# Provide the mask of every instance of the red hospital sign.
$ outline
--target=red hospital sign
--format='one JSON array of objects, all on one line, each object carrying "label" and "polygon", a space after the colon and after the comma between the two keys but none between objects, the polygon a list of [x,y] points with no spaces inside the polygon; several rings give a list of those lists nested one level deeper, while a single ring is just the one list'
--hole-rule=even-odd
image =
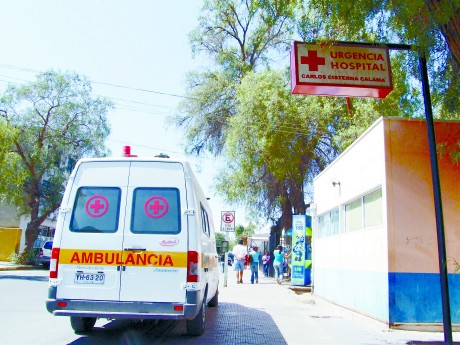
[{"label": "red hospital sign", "polygon": [[363,97],[384,98],[393,90],[388,48],[374,46],[354,44],[343,44],[335,43],[330,45],[310,43],[295,42],[291,52],[291,90],[293,94],[301,94],[329,96]]}]

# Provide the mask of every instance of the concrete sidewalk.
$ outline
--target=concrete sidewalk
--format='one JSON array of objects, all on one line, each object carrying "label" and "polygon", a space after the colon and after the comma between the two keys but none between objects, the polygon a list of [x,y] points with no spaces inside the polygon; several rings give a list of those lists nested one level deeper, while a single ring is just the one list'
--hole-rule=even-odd
[{"label": "concrete sidewalk", "polygon": [[[206,331],[201,337],[187,337],[185,329],[185,322],[178,326],[173,335],[163,340],[162,344],[249,344],[280,345],[287,344],[302,345],[306,344],[317,345],[349,345],[428,344],[432,345],[440,343],[444,338],[442,333],[419,332],[396,330],[390,330],[386,324],[330,303],[308,292],[301,293],[291,290],[287,281],[280,286],[271,278],[259,276],[259,284],[250,284],[250,271],[244,271],[243,284],[236,284],[236,273],[230,268],[228,275],[227,287],[223,287],[223,273],[220,278],[220,284],[219,307],[206,309]],[[460,333],[454,333],[454,340],[460,341]]]}]

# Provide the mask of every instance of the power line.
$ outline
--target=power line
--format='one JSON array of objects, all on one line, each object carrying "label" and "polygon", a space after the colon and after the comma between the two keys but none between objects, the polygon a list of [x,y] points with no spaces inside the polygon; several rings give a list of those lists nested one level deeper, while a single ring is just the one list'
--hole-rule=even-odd
[{"label": "power line", "polygon": [[136,112],[147,113],[157,115],[162,115],[166,116],[170,114],[166,112],[164,112],[151,110],[142,108],[132,107],[121,105],[119,105],[115,104],[115,108],[120,110],[124,110]]},{"label": "power line", "polygon": [[156,94],[169,96],[171,97],[175,97],[187,99],[193,99],[192,97],[162,92],[146,89],[132,87],[121,85],[103,82],[95,81],[93,79],[92,83],[96,84],[112,86],[113,87],[121,88],[138,91]]},{"label": "power line", "polygon": [[163,108],[171,110],[175,108],[160,105],[148,103],[136,101],[123,99],[110,97],[106,97],[108,98],[117,101],[127,102],[132,103],[149,106]]},{"label": "power line", "polygon": [[[188,99],[193,99],[193,97],[189,97],[187,96],[169,93],[158,91],[142,88],[134,87],[123,85],[98,81],[90,80],[92,83],[97,84],[111,86],[113,87],[126,89],[143,92],[156,94],[168,96],[173,97]],[[21,67],[17,66],[4,64],[0,64],[0,68],[3,68],[16,70],[35,73],[41,73],[42,71],[35,70],[28,68]]]},{"label": "power line", "polygon": [[21,81],[26,82],[30,81],[28,80],[27,80],[19,78],[9,76],[0,74],[1,77],[3,77],[7,78]]}]

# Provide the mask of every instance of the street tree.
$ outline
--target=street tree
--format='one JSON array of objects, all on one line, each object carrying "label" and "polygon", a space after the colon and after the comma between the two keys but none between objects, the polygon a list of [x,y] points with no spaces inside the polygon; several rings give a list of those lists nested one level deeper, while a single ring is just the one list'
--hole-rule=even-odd
[{"label": "street tree", "polygon": [[246,245],[248,244],[248,237],[251,237],[255,232],[256,226],[251,222],[246,226],[240,224],[235,227],[235,238],[232,244],[232,248],[237,244],[238,240],[242,239],[245,246]]},{"label": "street tree", "polygon": [[320,172],[346,147],[357,137],[356,128],[367,127],[381,116],[410,116],[412,101],[407,101],[403,108],[401,105],[407,92],[406,74],[399,71],[394,76],[396,89],[385,100],[356,100],[350,110],[343,98],[291,95],[288,74],[278,71],[268,70],[264,72],[246,74],[236,91],[237,113],[229,122],[224,153],[227,163],[217,176],[217,188],[221,195],[230,202],[241,205],[251,214],[258,215],[277,223],[276,231],[291,228],[292,214],[305,214],[308,206],[305,201],[313,199],[310,187],[314,177]]},{"label": "street tree", "polygon": [[4,159],[0,167],[0,200],[15,205],[18,209],[19,214],[30,214],[30,219],[26,231],[26,247],[32,248],[42,222],[59,207],[69,170],[77,159],[86,156],[102,156],[107,153],[104,142],[110,131],[106,116],[112,105],[109,100],[92,95],[91,83],[84,77],[74,73],[64,73],[53,71],[38,74],[35,81],[19,85],[9,85],[0,98],[0,124],[10,129],[9,141],[1,140],[7,143]]},{"label": "street tree", "polygon": [[287,56],[291,43],[296,2],[248,0],[206,0],[202,9],[197,29],[191,33],[190,38],[193,54],[203,53],[211,62],[213,67],[201,72],[190,73],[187,80],[188,98],[182,102],[179,112],[174,121],[177,125],[185,128],[187,152],[197,154],[207,151],[215,155],[221,154],[226,142],[226,138],[231,118],[235,116],[237,107],[235,93],[242,79],[248,72],[265,69],[271,62],[273,58],[282,55]]},{"label": "street tree", "polygon": [[329,41],[333,39],[364,41],[371,42],[372,34],[360,37],[343,30],[333,31],[335,20],[330,14],[323,15],[321,6],[314,6],[308,1],[286,1],[282,2],[238,0],[229,1],[211,0],[205,2],[198,27],[191,35],[193,53],[204,53],[214,66],[203,72],[196,72],[189,74],[187,87],[188,93],[175,120],[176,125],[185,127],[187,151],[197,154],[207,151],[215,155],[223,155],[226,161],[226,170],[221,172],[217,179],[217,187],[223,197],[231,202],[243,205],[256,218],[261,215],[277,223],[277,231],[289,227],[293,213],[304,213],[306,209],[305,197],[308,192],[307,187],[315,175],[380,116],[413,116],[420,108],[417,92],[408,76],[404,63],[405,55],[396,55],[393,60],[395,90],[384,100],[355,100],[347,102],[342,98],[307,97],[289,95],[288,74],[269,72],[269,64],[286,56],[293,39]]},{"label": "street tree", "polygon": [[295,3],[290,1],[230,0],[206,0],[198,20],[198,27],[189,35],[193,54],[204,54],[213,66],[204,71],[191,73],[187,77],[187,97],[181,104],[179,113],[173,121],[179,126],[184,127],[186,134],[186,146],[188,152],[196,154],[207,151],[215,155],[220,153],[225,143],[225,134],[228,127],[228,119],[235,115],[235,88],[246,73],[268,65],[277,52],[285,52],[290,48],[293,26],[293,19]]},{"label": "street tree", "polygon": [[332,138],[341,122],[341,115],[346,114],[343,100],[323,97],[303,97],[293,96],[290,92],[289,85],[284,73],[268,70],[262,73],[248,73],[237,90],[236,96],[238,101],[237,114],[230,121],[225,151],[227,164],[217,177],[217,188],[221,195],[229,201],[242,206],[251,214],[256,214],[279,224],[278,230],[291,228],[292,214],[305,214],[307,206],[305,202],[308,182],[337,155],[337,147]]}]

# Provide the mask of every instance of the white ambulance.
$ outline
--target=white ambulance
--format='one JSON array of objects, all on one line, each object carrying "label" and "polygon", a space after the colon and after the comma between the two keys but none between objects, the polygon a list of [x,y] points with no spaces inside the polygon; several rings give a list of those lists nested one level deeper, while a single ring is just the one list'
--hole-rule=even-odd
[{"label": "white ambulance", "polygon": [[50,265],[49,293],[46,304],[48,311],[58,316],[69,316],[74,332],[86,332],[92,330],[97,318],[118,319],[186,319],[188,334],[200,335],[204,332],[205,318],[205,305],[213,307],[218,305],[218,259],[212,215],[205,197],[187,162],[165,158],[144,159],[130,155],[127,148],[125,157],[113,158],[83,159],[78,162],[69,179],[59,212]]}]

